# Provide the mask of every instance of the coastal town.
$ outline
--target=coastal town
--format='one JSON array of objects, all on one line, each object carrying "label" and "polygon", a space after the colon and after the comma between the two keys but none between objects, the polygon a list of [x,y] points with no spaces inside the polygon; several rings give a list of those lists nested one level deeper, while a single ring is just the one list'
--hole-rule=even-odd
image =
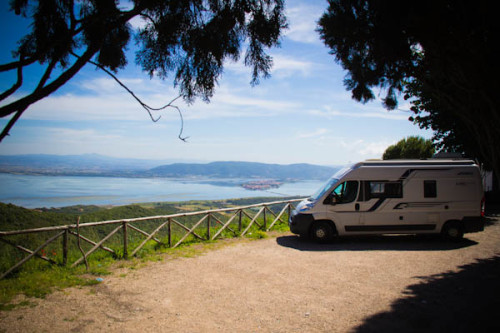
[{"label": "coastal town", "polygon": [[258,180],[254,181],[251,181],[241,184],[242,187],[248,190],[267,190],[273,188],[278,188],[284,183],[274,180]]}]

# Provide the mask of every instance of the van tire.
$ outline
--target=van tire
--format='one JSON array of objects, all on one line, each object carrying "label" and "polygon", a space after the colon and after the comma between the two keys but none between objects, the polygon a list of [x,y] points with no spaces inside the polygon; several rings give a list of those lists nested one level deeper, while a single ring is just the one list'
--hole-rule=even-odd
[{"label": "van tire", "polygon": [[331,224],[325,221],[317,221],[311,226],[310,233],[310,239],[316,242],[320,243],[324,243],[328,242],[332,240],[334,235],[335,234],[334,229]]},{"label": "van tire", "polygon": [[442,229],[442,236],[446,239],[452,241],[458,241],[462,239],[464,234],[462,224],[458,221],[449,221],[447,222],[446,222]]}]

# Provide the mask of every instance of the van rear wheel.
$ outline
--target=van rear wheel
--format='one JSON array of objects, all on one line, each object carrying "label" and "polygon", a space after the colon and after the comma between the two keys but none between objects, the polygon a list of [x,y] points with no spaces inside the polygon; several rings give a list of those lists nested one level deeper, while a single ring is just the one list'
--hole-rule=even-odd
[{"label": "van rear wheel", "polygon": [[453,241],[458,241],[462,239],[464,234],[463,229],[461,225],[458,221],[450,221],[445,224],[442,230],[442,234],[445,239]]},{"label": "van rear wheel", "polygon": [[312,226],[310,232],[310,238],[316,242],[321,243],[325,243],[332,240],[334,233],[332,226],[328,223],[323,221],[324,222],[315,222]]}]

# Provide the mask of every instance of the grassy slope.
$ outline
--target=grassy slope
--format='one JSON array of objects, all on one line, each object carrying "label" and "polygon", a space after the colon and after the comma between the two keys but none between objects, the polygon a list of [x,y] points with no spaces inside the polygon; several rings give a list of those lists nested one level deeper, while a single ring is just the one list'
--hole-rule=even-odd
[{"label": "grassy slope", "polygon": [[[216,201],[193,201],[178,203],[154,203],[138,204],[114,207],[82,206],[75,206],[53,209],[36,210],[19,207],[9,204],[0,203],[0,230],[4,231],[70,224],[74,224],[79,215],[82,223],[86,222],[171,214],[181,211],[195,211],[275,201],[277,198],[253,198]],[[100,250],[91,256],[89,273],[85,271],[85,266],[81,265],[73,269],[59,265],[52,265],[37,259],[28,261],[19,271],[5,279],[0,280],[0,310],[8,310],[16,306],[30,305],[26,301],[16,304],[10,303],[16,294],[23,294],[29,297],[42,297],[53,290],[78,285],[96,284],[95,276],[109,274],[108,268],[115,262],[115,258]],[[187,242],[186,246],[175,249],[160,247],[151,244],[141,251],[139,258],[135,258],[126,265],[135,266],[138,261],[163,260],[161,253],[167,253],[171,256],[191,256],[193,252],[204,251],[214,246],[212,241],[193,249],[193,242]],[[5,271],[25,255],[8,245],[0,241],[0,260],[1,272]],[[47,234],[29,234],[10,240],[21,245],[33,249],[47,238]],[[56,256],[55,251],[60,251],[60,245],[55,243],[54,247],[48,247],[46,251],[49,258],[54,252],[53,260],[60,261],[60,253]],[[267,237],[261,230],[254,230],[248,237],[257,238]],[[119,252],[121,241],[118,236],[114,244],[107,245]],[[105,233],[94,230],[91,239],[100,239]],[[197,232],[203,235],[203,230]]]}]

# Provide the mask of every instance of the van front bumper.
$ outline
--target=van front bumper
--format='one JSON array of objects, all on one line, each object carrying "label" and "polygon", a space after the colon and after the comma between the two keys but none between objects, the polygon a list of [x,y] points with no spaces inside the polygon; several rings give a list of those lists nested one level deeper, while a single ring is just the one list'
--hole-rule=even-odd
[{"label": "van front bumper", "polygon": [[463,229],[464,233],[468,233],[479,232],[484,230],[485,221],[483,217],[479,216],[467,217],[467,216],[462,219]]},{"label": "van front bumper", "polygon": [[310,228],[311,224],[314,222],[314,218],[312,214],[307,214],[299,213],[295,211],[293,211],[289,219],[289,223],[290,231],[295,234],[302,235],[308,235]]}]

